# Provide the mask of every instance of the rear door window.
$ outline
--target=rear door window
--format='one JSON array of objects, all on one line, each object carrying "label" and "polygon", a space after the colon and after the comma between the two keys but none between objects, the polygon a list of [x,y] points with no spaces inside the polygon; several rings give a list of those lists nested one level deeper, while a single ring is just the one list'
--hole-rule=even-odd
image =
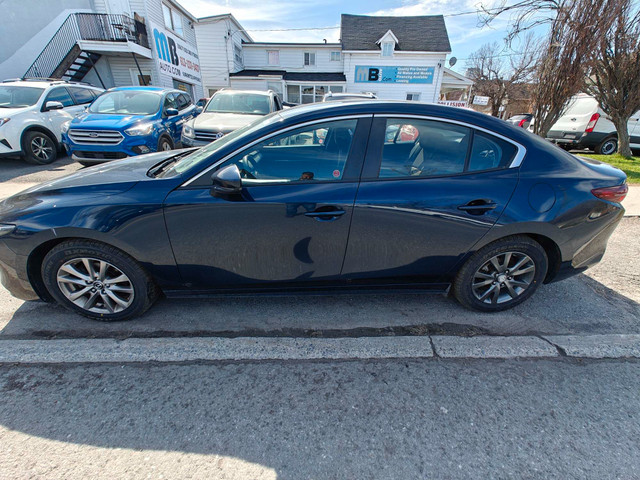
[{"label": "rear door window", "polygon": [[186,108],[190,105],[191,105],[191,101],[189,96],[185,94],[179,94],[177,98],[178,110],[182,110]]},{"label": "rear door window", "polygon": [[92,90],[86,88],[74,87],[69,87],[69,90],[76,104],[81,105],[89,104],[94,100],[94,96]]},{"label": "rear door window", "polygon": [[470,128],[448,123],[430,120],[392,118],[387,120],[381,163],[378,178],[408,177],[424,177],[462,173],[464,169],[472,132]]}]

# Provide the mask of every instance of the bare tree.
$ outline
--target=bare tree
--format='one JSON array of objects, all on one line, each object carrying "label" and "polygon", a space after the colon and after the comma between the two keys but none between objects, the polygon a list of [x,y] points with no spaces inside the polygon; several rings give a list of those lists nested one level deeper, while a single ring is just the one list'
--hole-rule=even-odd
[{"label": "bare tree", "polygon": [[[474,90],[477,94],[489,97],[492,116],[498,116],[501,105],[510,97],[514,95],[517,85],[527,81],[534,69],[536,54],[533,35],[527,35],[522,47],[523,51],[521,54],[503,54],[498,43],[486,44],[470,55],[467,65],[468,76],[474,81]],[[509,59],[508,63],[504,60],[507,56]]]},{"label": "bare tree", "polygon": [[549,26],[549,33],[541,49],[541,54],[534,73],[533,112],[535,117],[534,130],[538,135],[545,137],[551,127],[561,115],[569,99],[584,89],[585,74],[591,57],[590,52],[595,38],[606,29],[611,17],[608,6],[613,0],[520,0],[512,4],[485,10],[484,22],[488,24],[500,15],[510,15],[511,27],[507,39],[509,44],[522,33],[544,24]]},{"label": "bare tree", "polygon": [[632,115],[640,109],[640,12],[634,12],[631,0],[617,0],[614,11],[615,19],[608,30],[596,41],[590,75],[587,80],[587,91],[597,99],[603,111],[610,117],[616,128],[618,135],[618,153],[629,158],[632,154],[629,143],[628,122]]}]

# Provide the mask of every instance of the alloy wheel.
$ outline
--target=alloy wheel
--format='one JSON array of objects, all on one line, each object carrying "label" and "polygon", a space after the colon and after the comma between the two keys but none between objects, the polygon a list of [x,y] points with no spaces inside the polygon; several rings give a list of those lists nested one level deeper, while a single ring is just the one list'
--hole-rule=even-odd
[{"label": "alloy wheel", "polygon": [[66,262],[57,271],[57,284],[64,296],[78,307],[93,313],[111,314],[121,312],[130,306],[134,299],[134,287],[128,276],[115,266],[103,260],[92,258],[77,258]]},{"label": "alloy wheel", "polygon": [[162,148],[161,146],[162,151],[170,151],[172,149],[170,144],[166,141],[162,143]]},{"label": "alloy wheel", "polygon": [[486,262],[475,272],[472,282],[472,290],[475,297],[483,303],[492,304],[501,304],[512,300],[523,294],[530,286],[535,276],[536,267],[532,259],[524,253],[511,251],[495,255]]},{"label": "alloy wheel", "polygon": [[43,136],[37,136],[32,139],[31,144],[31,149],[34,156],[41,160],[46,161],[51,157],[54,148],[49,139]]}]

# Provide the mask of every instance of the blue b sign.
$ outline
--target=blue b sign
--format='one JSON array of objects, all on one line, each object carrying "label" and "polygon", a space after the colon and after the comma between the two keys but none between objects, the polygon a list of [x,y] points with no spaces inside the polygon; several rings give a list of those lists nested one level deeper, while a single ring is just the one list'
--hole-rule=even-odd
[{"label": "blue b sign", "polygon": [[429,84],[433,83],[435,67],[403,66],[356,66],[355,71],[355,83],[362,83],[376,82],[387,83],[406,83],[413,84],[418,83]]}]

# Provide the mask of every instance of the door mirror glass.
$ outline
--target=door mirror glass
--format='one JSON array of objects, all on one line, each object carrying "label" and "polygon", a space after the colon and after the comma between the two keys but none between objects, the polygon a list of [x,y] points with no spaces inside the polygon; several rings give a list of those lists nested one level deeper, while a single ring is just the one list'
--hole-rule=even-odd
[{"label": "door mirror glass", "polygon": [[175,116],[179,114],[179,111],[175,108],[167,108],[165,111],[166,116],[170,117],[171,116]]},{"label": "door mirror glass", "polygon": [[242,188],[242,181],[239,169],[236,164],[231,164],[213,173],[212,177],[213,189],[214,193],[225,195],[237,194],[241,192]]},{"label": "door mirror glass", "polygon": [[65,108],[64,107],[64,106],[61,102],[57,101],[47,101],[45,105],[45,111],[57,110]]}]

